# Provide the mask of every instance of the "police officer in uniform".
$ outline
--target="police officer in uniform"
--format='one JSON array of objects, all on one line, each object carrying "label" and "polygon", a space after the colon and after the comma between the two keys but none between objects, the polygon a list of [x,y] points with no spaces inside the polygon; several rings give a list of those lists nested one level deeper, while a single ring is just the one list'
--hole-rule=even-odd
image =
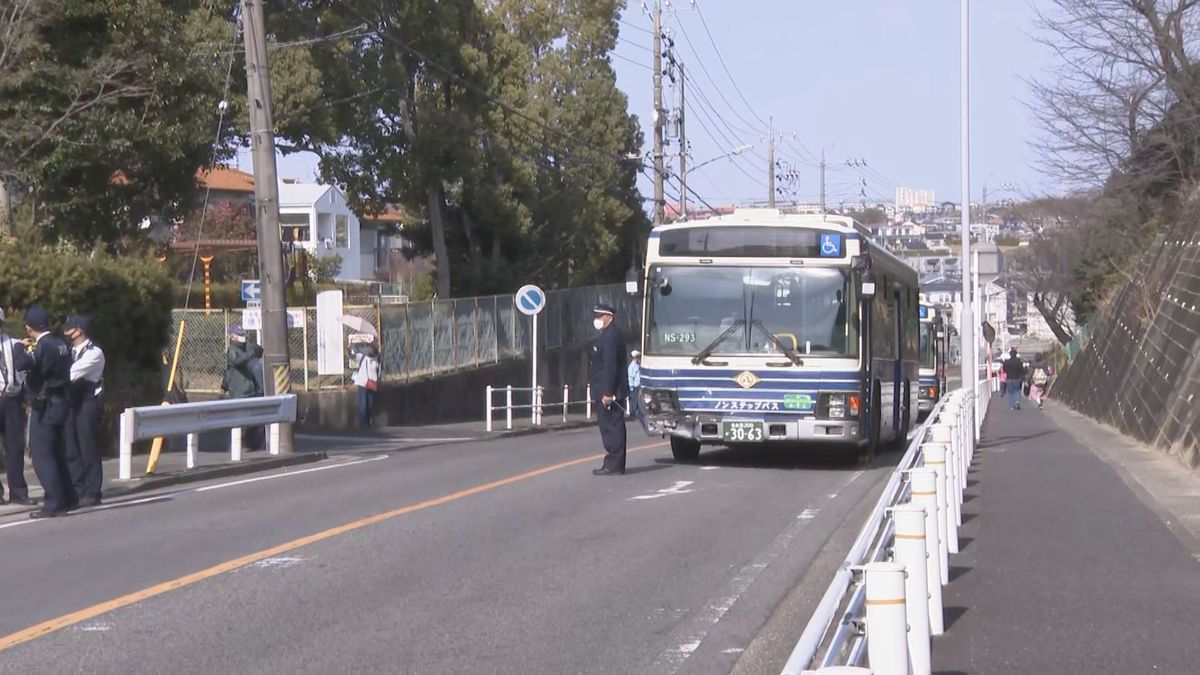
[{"label": "police officer in uniform", "polygon": [[603,304],[596,304],[593,309],[594,315],[594,325],[600,334],[593,343],[589,355],[589,379],[594,402],[598,404],[598,425],[606,454],[602,467],[593,471],[593,475],[620,475],[626,472],[626,436],[625,413],[620,404],[628,395],[627,362],[624,335],[614,323],[615,313],[613,307]]},{"label": "police officer in uniform", "polygon": [[[5,462],[8,480],[9,500],[4,499],[2,486],[0,489],[0,504],[11,503],[31,506],[36,503],[29,498],[28,488],[24,474],[25,458],[25,434],[26,418],[22,396],[25,371],[32,366],[33,361],[23,343],[0,331],[0,430],[5,448]],[[0,324],[5,320],[5,313],[0,308]]]},{"label": "police officer in uniform", "polygon": [[70,381],[71,351],[62,339],[50,333],[50,319],[46,310],[35,304],[26,311],[24,321],[33,353],[33,362],[26,379],[26,387],[31,409],[29,439],[32,459],[36,475],[44,490],[43,508],[30,513],[30,518],[38,519],[62,516],[75,507],[77,502],[66,461],[65,426],[69,414],[68,389]]},{"label": "police officer in uniform", "polygon": [[71,474],[70,478],[80,506],[94,506],[101,503],[102,471],[100,440],[101,408],[98,397],[102,390],[105,357],[101,348],[92,341],[88,335],[90,320],[87,316],[71,315],[63,324],[63,333],[72,343],[72,360],[69,391],[70,411],[66,427],[67,459]]}]

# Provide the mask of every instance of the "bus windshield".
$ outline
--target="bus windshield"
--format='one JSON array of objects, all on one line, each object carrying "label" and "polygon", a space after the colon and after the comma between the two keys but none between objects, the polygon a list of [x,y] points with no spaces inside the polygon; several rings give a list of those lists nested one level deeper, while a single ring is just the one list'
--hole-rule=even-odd
[{"label": "bus windshield", "polygon": [[935,365],[935,328],[932,322],[923,322],[920,326],[920,367],[933,368]]},{"label": "bus windshield", "polygon": [[858,334],[857,298],[848,268],[775,268],[720,266],[655,266],[651,272],[651,290],[647,326],[647,354],[692,357],[707,349],[712,354],[780,354],[786,346],[801,357],[858,357]]}]

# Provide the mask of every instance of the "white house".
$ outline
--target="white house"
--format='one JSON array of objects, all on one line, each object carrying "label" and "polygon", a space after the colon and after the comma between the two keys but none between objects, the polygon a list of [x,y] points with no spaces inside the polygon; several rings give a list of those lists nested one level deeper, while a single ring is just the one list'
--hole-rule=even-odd
[{"label": "white house", "polygon": [[286,242],[289,238],[297,245],[309,249],[319,258],[337,254],[343,261],[337,280],[343,281],[362,281],[375,279],[374,263],[369,263],[369,269],[364,269],[364,259],[361,253],[361,236],[359,219],[350,209],[343,194],[335,186],[307,183],[302,183],[285,180],[280,183],[280,224]]}]

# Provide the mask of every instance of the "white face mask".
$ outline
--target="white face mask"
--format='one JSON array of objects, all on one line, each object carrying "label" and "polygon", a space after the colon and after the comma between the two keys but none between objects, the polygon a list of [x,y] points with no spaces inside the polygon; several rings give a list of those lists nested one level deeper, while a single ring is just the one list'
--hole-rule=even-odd
[{"label": "white face mask", "polygon": [[603,319],[596,317],[593,321],[594,328],[599,331],[604,329],[605,325]]}]

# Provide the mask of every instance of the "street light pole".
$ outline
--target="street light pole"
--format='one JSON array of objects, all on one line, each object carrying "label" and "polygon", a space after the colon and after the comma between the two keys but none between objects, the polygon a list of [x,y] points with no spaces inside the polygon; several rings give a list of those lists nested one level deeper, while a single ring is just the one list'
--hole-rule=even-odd
[{"label": "street light pole", "polygon": [[[962,350],[961,376],[963,385],[971,402],[972,425],[978,411],[978,399],[976,389],[979,345],[973,309],[971,244],[970,239],[970,181],[969,68],[969,0],[961,0],[960,52],[961,166],[961,193],[962,197],[960,234],[961,238],[962,306],[959,329]],[[969,452],[973,452],[976,434],[969,434]]]}]

